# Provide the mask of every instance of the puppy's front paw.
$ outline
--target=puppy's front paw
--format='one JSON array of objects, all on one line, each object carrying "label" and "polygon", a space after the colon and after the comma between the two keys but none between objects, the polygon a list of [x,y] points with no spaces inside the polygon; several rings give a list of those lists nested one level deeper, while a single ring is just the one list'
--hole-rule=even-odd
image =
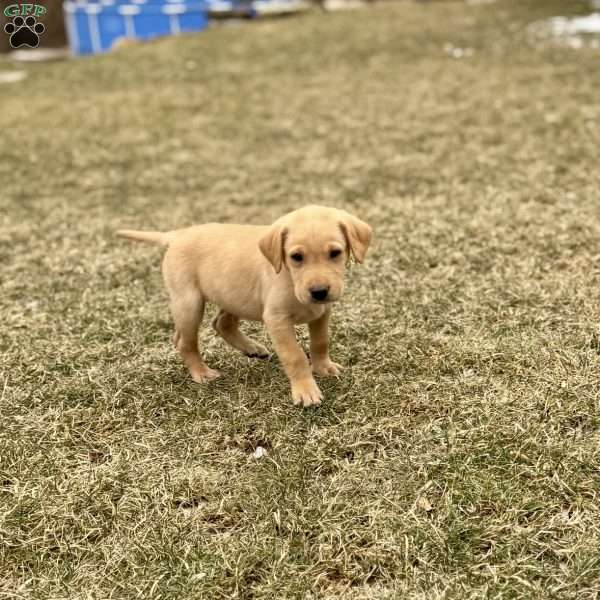
[{"label": "puppy's front paw", "polygon": [[322,376],[339,376],[343,368],[342,366],[328,359],[327,360],[317,361],[312,364],[312,371],[316,374]]},{"label": "puppy's front paw", "polygon": [[304,407],[319,405],[323,397],[321,392],[313,378],[292,383],[292,394],[294,405]]},{"label": "puppy's front paw", "polygon": [[219,377],[222,374],[218,371],[207,367],[204,368],[190,369],[190,373],[192,377],[193,381],[200,384],[207,383]]},{"label": "puppy's front paw", "polygon": [[249,340],[244,352],[249,358],[268,359],[270,356],[269,351],[263,345],[253,341]]}]

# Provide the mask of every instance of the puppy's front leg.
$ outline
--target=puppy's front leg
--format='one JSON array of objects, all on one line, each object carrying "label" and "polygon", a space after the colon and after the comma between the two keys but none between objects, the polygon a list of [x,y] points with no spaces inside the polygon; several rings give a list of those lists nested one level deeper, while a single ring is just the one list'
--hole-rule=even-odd
[{"label": "puppy's front leg", "polygon": [[284,319],[265,319],[265,324],[272,340],[276,352],[291,383],[291,388],[294,404],[304,407],[321,404],[322,394],[313,377],[308,359],[299,345],[296,338],[293,324],[289,321]]},{"label": "puppy's front leg", "polygon": [[329,354],[329,335],[328,328],[330,309],[328,308],[321,317],[309,323],[310,343],[310,355],[312,366],[312,371],[318,375],[325,376],[335,376],[339,375],[342,369],[341,365],[331,361]]}]

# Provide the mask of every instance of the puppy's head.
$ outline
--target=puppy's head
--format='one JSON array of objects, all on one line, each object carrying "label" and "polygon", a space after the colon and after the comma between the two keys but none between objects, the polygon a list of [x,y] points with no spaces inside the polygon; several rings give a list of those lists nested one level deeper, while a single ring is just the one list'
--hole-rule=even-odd
[{"label": "puppy's head", "polygon": [[343,279],[346,265],[352,254],[359,263],[363,262],[371,240],[372,231],[370,226],[343,210],[318,206],[308,206],[292,212],[277,220],[259,242],[260,249],[278,274],[284,268],[288,270],[294,286],[294,293],[299,302],[303,304],[334,302],[341,297],[344,287]]}]

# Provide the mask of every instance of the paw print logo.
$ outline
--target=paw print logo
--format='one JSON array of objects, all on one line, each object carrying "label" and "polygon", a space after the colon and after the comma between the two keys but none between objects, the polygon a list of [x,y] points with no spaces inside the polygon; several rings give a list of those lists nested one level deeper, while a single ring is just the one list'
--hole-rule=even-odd
[{"label": "paw print logo", "polygon": [[14,48],[18,48],[23,46],[27,46],[31,48],[36,48],[39,43],[39,37],[45,30],[44,24],[36,22],[35,17],[29,16],[24,19],[20,16],[16,16],[12,22],[7,23],[4,27],[4,31],[10,35],[10,45]]}]

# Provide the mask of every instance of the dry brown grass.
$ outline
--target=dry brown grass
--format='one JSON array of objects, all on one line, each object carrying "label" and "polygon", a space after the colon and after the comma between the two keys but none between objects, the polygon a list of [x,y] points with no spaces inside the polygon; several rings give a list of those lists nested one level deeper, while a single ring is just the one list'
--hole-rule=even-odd
[{"label": "dry brown grass", "polygon": [[[0,598],[342,598],[347,599],[598,598],[600,591],[599,285],[598,53],[527,45],[526,23],[558,12],[584,10],[580,2],[502,2],[471,8],[462,3],[388,4],[360,12],[256,24],[154,43],[107,56],[33,68],[25,82],[2,87],[0,165],[1,181]],[[170,325],[155,249],[124,244],[112,236],[117,227],[172,227],[210,220],[263,222],[308,201],[343,206],[374,224],[378,242],[365,268],[352,270],[349,292],[334,316],[334,358],[347,366],[343,379],[323,384],[328,400],[315,412],[293,408],[277,361],[258,364],[230,351],[206,329],[199,334],[211,362],[226,378],[203,388],[191,383],[169,343]],[[443,51],[445,43],[474,49],[473,57],[456,61]],[[251,458],[257,445],[268,448],[267,458]]]}]

